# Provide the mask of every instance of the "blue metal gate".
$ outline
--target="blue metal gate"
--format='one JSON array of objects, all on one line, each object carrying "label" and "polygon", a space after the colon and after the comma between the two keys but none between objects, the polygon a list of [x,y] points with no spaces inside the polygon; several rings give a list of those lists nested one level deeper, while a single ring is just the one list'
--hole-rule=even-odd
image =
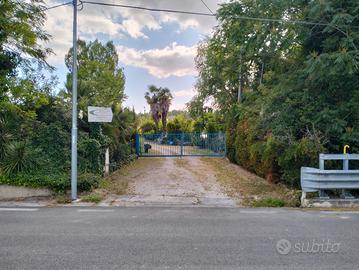
[{"label": "blue metal gate", "polygon": [[226,139],[224,133],[181,133],[177,134],[136,134],[136,152],[139,157],[166,157],[189,156],[225,156],[226,152]]}]

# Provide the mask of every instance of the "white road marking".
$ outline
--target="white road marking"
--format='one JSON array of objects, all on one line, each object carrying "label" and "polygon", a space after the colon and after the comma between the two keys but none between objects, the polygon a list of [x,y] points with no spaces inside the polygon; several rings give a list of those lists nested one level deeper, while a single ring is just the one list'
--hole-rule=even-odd
[{"label": "white road marking", "polygon": [[37,211],[40,209],[36,208],[0,208],[0,211],[16,211],[31,212]]},{"label": "white road marking", "polygon": [[341,211],[343,212],[337,211],[320,211],[321,214],[329,214],[344,215],[348,214],[353,215],[358,215],[359,213],[359,211]]},{"label": "white road marking", "polygon": [[279,211],[271,210],[240,210],[240,213],[249,214],[275,214],[279,213]]},{"label": "white road marking", "polygon": [[77,212],[114,212],[114,210],[112,209],[78,209]]}]

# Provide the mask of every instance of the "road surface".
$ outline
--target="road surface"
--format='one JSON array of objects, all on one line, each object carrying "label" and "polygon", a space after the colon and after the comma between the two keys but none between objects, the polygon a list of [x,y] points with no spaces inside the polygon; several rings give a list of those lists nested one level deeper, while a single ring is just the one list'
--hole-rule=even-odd
[{"label": "road surface", "polygon": [[278,209],[213,208],[201,207],[117,207],[96,208],[64,207],[62,208],[0,208],[0,269],[159,269],[191,269],[195,270],[224,269],[276,269],[358,269],[359,261],[359,213],[343,213]]}]

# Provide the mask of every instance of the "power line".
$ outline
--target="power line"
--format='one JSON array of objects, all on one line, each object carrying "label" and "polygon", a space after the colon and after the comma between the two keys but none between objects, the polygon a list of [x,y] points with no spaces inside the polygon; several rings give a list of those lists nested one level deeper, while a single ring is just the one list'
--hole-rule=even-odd
[{"label": "power line", "polygon": [[45,11],[57,8],[63,6],[68,5],[73,3],[71,2],[68,2],[60,4],[54,6],[48,7],[46,7],[41,11]]},{"label": "power line", "polygon": [[[180,10],[170,9],[151,8],[140,6],[127,5],[119,4],[105,3],[93,1],[80,1],[81,10],[82,10],[83,4],[98,5],[104,6],[125,8],[158,12],[177,13],[181,14],[194,15],[214,17],[216,16],[204,1],[205,0],[201,0],[201,1],[211,13],[197,12]],[[327,23],[316,22],[299,20],[289,20],[269,18],[257,17],[244,16],[238,15],[229,16],[230,19],[249,20],[254,21],[269,22],[282,23],[297,24],[319,26],[328,26],[333,28],[343,33],[345,33],[340,28],[334,25]],[[42,9],[46,11],[71,4],[73,3],[71,2],[64,3]],[[359,29],[359,26],[350,26],[353,28]]]},{"label": "power line", "polygon": [[205,2],[206,1],[202,0],[201,1],[206,8],[212,13],[210,14],[216,15],[214,13],[208,6]]},{"label": "power line", "polygon": [[[92,1],[80,1],[84,4],[96,5],[114,7],[126,8],[133,9],[150,11],[157,12],[177,13],[180,14],[194,15],[214,17],[218,16],[210,10],[207,4],[202,0],[201,1],[207,8],[212,13],[197,12],[180,10],[172,9],[168,9],[152,8],[140,6],[128,5],[119,4],[107,3]],[[327,23],[316,22],[299,20],[293,20],[277,19],[271,18],[253,17],[247,16],[236,15],[232,16],[229,16],[230,19],[249,20],[253,21],[270,22],[282,23],[299,24],[305,25],[322,26],[328,26],[343,32],[340,28],[331,24]],[[350,26],[353,28],[359,28],[359,26]]]},{"label": "power line", "polygon": [[99,5],[104,6],[118,7],[125,8],[150,11],[160,12],[175,13],[192,15],[207,16],[211,16],[211,17],[215,16],[215,14],[199,12],[186,11],[180,10],[169,9],[149,8],[140,6],[126,5],[118,4],[104,3],[92,1],[82,1],[83,4]]}]

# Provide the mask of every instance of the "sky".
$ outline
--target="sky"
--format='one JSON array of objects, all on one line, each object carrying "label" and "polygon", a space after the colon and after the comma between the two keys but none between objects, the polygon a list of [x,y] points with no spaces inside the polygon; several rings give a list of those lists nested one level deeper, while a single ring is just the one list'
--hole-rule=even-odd
[{"label": "sky", "polygon": [[[153,84],[157,86],[168,87],[174,96],[171,109],[185,109],[185,103],[189,101],[195,93],[194,86],[197,74],[194,59],[196,55],[198,43],[210,35],[217,20],[212,17],[146,11],[84,4],[83,9],[78,12],[78,38],[88,41],[99,40],[104,43],[112,40],[116,46],[119,57],[119,65],[123,68],[126,79],[125,90],[126,98],[124,105],[133,108],[138,112],[149,111],[149,107],[144,98],[148,85]],[[60,7],[47,11],[47,20],[45,26],[46,31],[53,37],[47,45],[53,49],[55,54],[49,57],[48,62],[56,68],[55,74],[59,79],[59,89],[64,88],[67,69],[64,63],[64,56],[72,46],[72,5]],[[210,13],[206,6],[199,0],[97,0],[97,2],[144,6],[154,8],[171,9]],[[219,4],[224,0],[203,0],[214,14],[218,8]],[[47,7],[66,2],[58,0],[46,0]]]}]

